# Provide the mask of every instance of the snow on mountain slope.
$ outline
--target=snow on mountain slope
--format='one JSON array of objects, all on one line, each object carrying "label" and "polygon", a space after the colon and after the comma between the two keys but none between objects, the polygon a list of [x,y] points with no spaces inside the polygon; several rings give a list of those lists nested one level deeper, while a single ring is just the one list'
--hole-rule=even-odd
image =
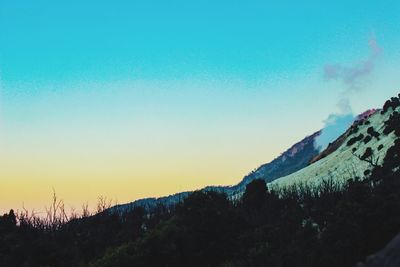
[{"label": "snow on mountain slope", "polygon": [[[399,111],[399,107],[395,107],[395,111],[391,108],[383,114],[379,111],[374,113],[369,117],[354,124],[350,130],[350,133],[338,148],[333,152],[310,165],[296,172],[273,181],[269,185],[273,187],[287,186],[299,183],[308,183],[317,184],[324,180],[332,178],[339,181],[345,181],[351,178],[358,177],[363,177],[365,171],[372,168],[370,161],[374,164],[380,165],[385,155],[388,148],[392,146],[397,137],[393,132],[386,135],[383,132],[386,127],[385,123],[394,112]],[[368,156],[369,152],[373,152],[371,156]],[[364,156],[365,160],[359,159]]]}]

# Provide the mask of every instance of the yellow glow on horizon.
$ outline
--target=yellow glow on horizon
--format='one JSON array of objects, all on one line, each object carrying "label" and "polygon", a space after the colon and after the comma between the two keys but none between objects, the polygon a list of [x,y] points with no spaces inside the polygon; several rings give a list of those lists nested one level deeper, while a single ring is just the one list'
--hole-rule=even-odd
[{"label": "yellow glow on horizon", "polygon": [[[184,148],[151,150],[148,154],[144,149],[137,151],[122,150],[112,155],[112,150],[107,149],[108,153],[100,153],[92,147],[82,144],[73,146],[74,150],[68,147],[72,144],[39,149],[33,145],[24,144],[24,148],[17,151],[9,151],[0,155],[0,173],[2,181],[0,189],[0,213],[7,212],[10,208],[22,210],[22,202],[28,210],[44,211],[46,206],[50,205],[53,187],[59,198],[63,199],[67,207],[71,206],[79,210],[82,204],[88,202],[93,209],[99,196],[105,196],[121,203],[126,203],[138,199],[148,197],[159,197],[183,191],[199,189],[208,185],[231,185],[240,181],[242,177],[258,165],[253,162],[263,162],[260,156],[245,154],[241,157],[225,148],[210,154],[206,150],[188,153]],[[265,154],[262,158],[273,157],[273,152],[269,155]],[[88,149],[93,151],[84,151]]]},{"label": "yellow glow on horizon", "polygon": [[199,189],[207,185],[218,184],[228,185],[240,181],[236,174],[238,169],[231,166],[212,166],[190,166],[182,162],[182,167],[178,169],[174,166],[167,166],[158,164],[158,166],[144,166],[136,169],[135,173],[129,174],[128,168],[123,170],[119,169],[100,168],[96,171],[83,168],[79,171],[76,166],[74,170],[60,168],[54,169],[48,168],[44,171],[39,171],[39,166],[29,166],[25,165],[23,169],[16,171],[8,170],[2,166],[2,176],[7,177],[2,179],[2,185],[0,189],[1,201],[0,211],[4,212],[11,208],[20,209],[23,202],[26,208],[38,210],[43,210],[44,206],[49,205],[51,200],[52,188],[56,190],[58,196],[64,200],[66,204],[78,207],[83,203],[89,202],[90,205],[95,205],[97,198],[101,195],[114,199],[121,203],[129,202],[139,198],[150,197],[158,197],[182,191]]},{"label": "yellow glow on horizon", "polygon": [[[124,203],[147,197],[159,197],[183,191],[200,189],[208,185],[232,185],[237,183],[248,173],[263,163],[269,162],[296,142],[320,128],[324,118],[336,108],[335,94],[332,87],[319,101],[310,101],[305,105],[301,99],[312,100],[321,87],[319,83],[300,82],[293,84],[284,84],[270,94],[267,90],[250,91],[245,94],[236,94],[235,87],[213,85],[207,89],[194,89],[186,96],[183,90],[170,91],[174,86],[157,90],[158,103],[154,105],[151,98],[141,90],[135,93],[135,85],[126,89],[115,88],[109,92],[103,88],[100,93],[93,88],[86,93],[80,88],[65,94],[49,94],[44,101],[41,97],[26,100],[15,95],[14,103],[24,103],[23,110],[18,106],[2,107],[0,135],[0,213],[7,212],[10,208],[21,209],[23,202],[26,208],[41,211],[50,204],[53,188],[66,205],[78,208],[87,201],[93,208],[99,196],[105,196]],[[376,105],[380,105],[392,92],[382,95],[380,90],[370,90],[373,96],[358,103],[356,113]],[[214,92],[212,88],[224,88]]]}]

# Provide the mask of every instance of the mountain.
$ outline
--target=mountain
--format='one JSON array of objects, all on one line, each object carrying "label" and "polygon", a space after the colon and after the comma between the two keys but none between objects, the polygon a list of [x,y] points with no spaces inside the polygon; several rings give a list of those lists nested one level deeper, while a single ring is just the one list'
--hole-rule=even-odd
[{"label": "mountain", "polygon": [[[147,266],[245,266],[352,267],[399,266],[400,238],[400,146],[400,96],[385,103],[384,107],[359,118],[338,138],[308,163],[302,156],[311,156],[312,146],[319,133],[308,137],[288,150],[275,160],[258,168],[239,184],[231,187],[209,187],[192,193],[186,192],[158,199],[143,199],[128,205],[113,208],[117,211],[125,209],[122,213],[101,211],[95,214],[67,218],[63,208],[44,219],[26,212],[11,212],[0,216],[0,266],[55,266],[112,267]],[[298,166],[305,164],[303,168],[267,183],[275,172],[289,162]],[[313,186],[291,186],[297,183],[309,183]],[[141,206],[151,210],[147,212],[142,208],[126,209],[133,206]],[[336,180],[332,183],[323,183],[326,178]],[[242,192],[242,185],[253,179]],[[348,173],[351,179],[341,184],[335,181],[346,181]],[[218,189],[231,195],[219,194]],[[167,208],[179,201],[178,206]],[[230,201],[240,196],[240,201]],[[345,167],[349,164],[353,167],[349,170]],[[285,190],[276,191],[275,186]]]},{"label": "mountain", "polygon": [[[343,181],[353,177],[362,177],[374,166],[381,164],[388,148],[392,147],[397,135],[393,132],[388,133],[387,126],[389,120],[399,112],[400,100],[396,96],[385,102],[383,109],[370,109],[357,116],[355,121],[350,127],[324,150],[320,152],[315,148],[314,143],[322,131],[316,132],[295,144],[279,156],[270,162],[262,165],[244,177],[238,184],[231,186],[208,186],[200,190],[207,191],[214,191],[226,193],[231,200],[239,199],[245,190],[247,184],[256,179],[261,179],[266,181],[270,187],[288,186],[299,183],[319,183],[328,179],[339,179]],[[138,206],[148,209],[152,209],[160,205],[172,206],[186,198],[191,192],[187,191],[159,198],[145,198],[127,204],[117,205],[111,209],[119,211]]]},{"label": "mountain", "polygon": [[[233,199],[239,197],[244,191],[247,184],[256,179],[262,179],[268,182],[274,181],[276,179],[293,173],[307,166],[310,162],[310,160],[317,156],[319,152],[314,146],[314,141],[322,132],[318,131],[307,137],[292,146],[279,156],[270,162],[262,165],[244,177],[237,185],[231,186],[207,186],[201,190],[224,192]],[[140,206],[149,209],[155,208],[159,205],[171,206],[179,202],[184,198],[188,196],[191,192],[182,192],[173,195],[157,198],[148,198],[140,199],[130,203],[118,205],[112,208],[118,210],[123,210],[137,206]]]}]

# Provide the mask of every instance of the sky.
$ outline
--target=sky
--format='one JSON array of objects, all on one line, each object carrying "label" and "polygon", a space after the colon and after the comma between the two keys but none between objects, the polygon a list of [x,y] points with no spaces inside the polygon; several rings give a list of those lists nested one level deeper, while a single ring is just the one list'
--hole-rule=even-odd
[{"label": "sky", "polygon": [[373,107],[381,107],[386,99],[400,92],[400,3],[396,1],[297,1],[163,1],[142,0],[126,1],[100,1],[0,0],[0,212],[23,207],[40,211],[50,204],[52,189],[71,207],[79,208],[82,203],[94,204],[100,195],[125,203],[142,197],[161,196],[185,190],[195,190],[207,185],[230,185],[239,182],[242,177],[258,166],[273,159],[296,142],[322,128],[328,115],[338,113],[359,113]]}]

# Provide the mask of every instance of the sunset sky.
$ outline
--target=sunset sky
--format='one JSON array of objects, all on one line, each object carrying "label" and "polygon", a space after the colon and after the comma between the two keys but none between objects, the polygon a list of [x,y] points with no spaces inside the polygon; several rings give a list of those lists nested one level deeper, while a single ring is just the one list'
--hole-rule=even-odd
[{"label": "sunset sky", "polygon": [[[168,195],[180,191],[198,189],[207,185],[228,185],[238,183],[243,176],[261,164],[271,160],[297,141],[323,127],[323,121],[332,113],[352,112],[356,114],[373,107],[381,107],[386,99],[400,92],[400,1],[394,1],[287,1],[141,1],[100,1],[0,0],[0,214],[11,208],[20,209],[23,203],[28,209],[43,210],[49,203],[53,187],[66,204],[77,208],[86,201],[93,205],[100,194],[124,203],[143,197]],[[343,108],[343,99],[348,100],[351,107]]]}]

